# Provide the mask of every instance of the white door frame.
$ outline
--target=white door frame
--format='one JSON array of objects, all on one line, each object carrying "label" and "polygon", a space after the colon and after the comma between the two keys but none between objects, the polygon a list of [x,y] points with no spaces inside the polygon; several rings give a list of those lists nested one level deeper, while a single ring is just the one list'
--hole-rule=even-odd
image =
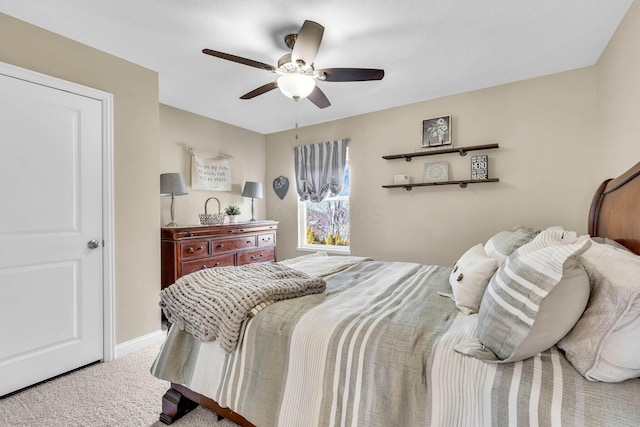
[{"label": "white door frame", "polygon": [[97,100],[102,103],[102,156],[103,232],[103,299],[104,303],[103,310],[103,362],[112,361],[115,354],[115,315],[114,252],[115,242],[114,238],[113,161],[113,95],[109,93],[36,72],[9,64],[0,61],[0,74],[64,91],[80,95]]}]

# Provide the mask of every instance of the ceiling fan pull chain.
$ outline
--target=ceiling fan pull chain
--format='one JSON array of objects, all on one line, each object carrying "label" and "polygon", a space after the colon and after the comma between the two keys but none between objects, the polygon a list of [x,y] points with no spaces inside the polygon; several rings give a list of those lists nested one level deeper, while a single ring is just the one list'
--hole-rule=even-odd
[{"label": "ceiling fan pull chain", "polygon": [[[298,129],[298,101],[299,100],[295,99],[295,126],[296,130]],[[296,131],[296,133],[295,137],[296,141],[298,139],[298,135]]]}]

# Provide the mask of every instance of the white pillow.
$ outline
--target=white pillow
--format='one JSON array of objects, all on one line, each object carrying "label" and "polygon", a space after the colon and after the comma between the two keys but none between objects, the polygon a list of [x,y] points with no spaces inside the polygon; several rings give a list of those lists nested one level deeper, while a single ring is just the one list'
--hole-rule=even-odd
[{"label": "white pillow", "polygon": [[498,267],[497,261],[486,254],[482,244],[478,244],[466,251],[453,267],[449,280],[453,293],[455,303],[457,308],[466,315],[477,313],[484,293],[491,277]]},{"label": "white pillow", "polygon": [[618,324],[606,340],[602,348],[597,369],[592,372],[591,376],[602,381],[611,382],[616,382],[631,378],[640,377],[640,298],[636,298],[632,304],[629,310],[620,320]]},{"label": "white pillow", "polygon": [[603,244],[607,244],[626,251],[630,251],[630,250],[620,243],[615,240],[604,237],[592,237],[592,240],[598,243]]},{"label": "white pillow", "polygon": [[571,332],[558,343],[558,347],[565,351],[566,357],[577,370],[586,378],[593,381],[618,382],[631,378],[640,377],[640,257],[625,249],[620,249],[608,244],[600,244],[594,241],[590,249],[583,254],[580,259],[590,277],[592,291],[589,303],[584,313]]}]

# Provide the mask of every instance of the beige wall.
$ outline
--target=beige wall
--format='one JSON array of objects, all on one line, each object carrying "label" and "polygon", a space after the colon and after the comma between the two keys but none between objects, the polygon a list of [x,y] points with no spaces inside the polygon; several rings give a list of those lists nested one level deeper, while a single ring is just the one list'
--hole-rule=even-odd
[{"label": "beige wall", "polygon": [[[242,189],[245,181],[265,182],[265,136],[254,132],[165,105],[160,105],[160,173],[171,172],[181,172],[190,188],[190,155],[182,145],[193,147],[204,153],[219,154],[227,154],[233,156],[229,161],[231,169],[232,185],[232,192],[215,192],[190,189],[190,195],[175,197],[176,215],[175,220],[179,225],[195,224],[199,222],[198,214],[203,213],[205,201],[213,196],[219,199],[223,210],[230,204],[238,205],[241,210],[240,221],[251,219],[251,199],[242,198]],[[162,213],[162,224],[170,223],[170,197],[163,197],[161,201]],[[255,199],[254,206],[256,219],[265,219],[265,200]],[[211,200],[208,205],[208,213],[217,213],[217,204],[215,200]]]},{"label": "beige wall", "polygon": [[602,160],[601,171],[602,177],[613,177],[640,161],[640,2],[634,1],[625,17],[596,65],[597,73],[598,114],[597,121]]},{"label": "beige wall", "polygon": [[[495,232],[519,224],[541,227],[560,225],[584,234],[589,203],[599,180],[593,172],[598,163],[596,152],[597,143],[595,71],[592,67],[574,71],[482,90],[284,132],[267,135],[267,180],[271,181],[280,175],[288,176],[293,185],[284,201],[280,201],[271,189],[267,194],[268,217],[282,221],[278,233],[278,258],[282,259],[297,255],[297,213],[293,165],[293,146],[350,136],[351,198],[351,254],[371,256],[381,260],[397,260],[450,265],[467,249],[477,243],[483,242]],[[446,155],[417,158],[411,162],[382,160],[382,155],[415,151],[421,144],[422,119],[452,114],[454,145],[461,146],[499,142],[500,149],[486,151],[490,160],[490,176],[499,178],[501,182],[472,185],[465,189],[453,186],[415,188],[410,192],[400,189],[382,189],[382,185],[391,183],[395,173],[410,173],[414,182],[422,181],[424,163],[430,161],[449,161],[451,179],[469,178],[470,156]]]},{"label": "beige wall", "polygon": [[114,94],[114,182],[115,204],[115,273],[116,295],[116,342],[121,343],[160,329],[160,314],[158,306],[159,270],[159,219],[158,138],[158,78],[157,73],[15,19],[0,13],[0,61],[108,92]]}]

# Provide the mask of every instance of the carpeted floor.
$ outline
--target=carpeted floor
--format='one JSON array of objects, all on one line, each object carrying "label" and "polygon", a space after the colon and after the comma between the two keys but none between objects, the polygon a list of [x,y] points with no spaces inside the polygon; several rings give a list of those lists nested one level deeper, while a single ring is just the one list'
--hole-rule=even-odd
[{"label": "carpeted floor", "polygon": [[[72,372],[0,399],[0,425],[4,427],[50,427],[61,426],[103,427],[165,426],[157,420],[161,409],[161,399],[169,384],[154,377],[148,372],[160,346],[153,346],[108,363],[98,363]],[[199,407],[172,425],[179,427],[199,427],[203,426],[230,427],[237,425],[226,420],[218,422],[215,413]]]}]

